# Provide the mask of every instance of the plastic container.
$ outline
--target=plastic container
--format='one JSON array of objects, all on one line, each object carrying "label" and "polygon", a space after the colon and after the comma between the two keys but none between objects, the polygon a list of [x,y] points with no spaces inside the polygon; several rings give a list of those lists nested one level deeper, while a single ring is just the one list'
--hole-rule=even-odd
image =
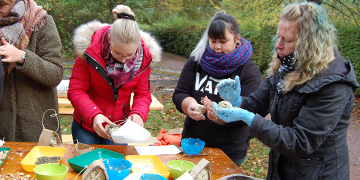
[{"label": "plastic container", "polygon": [[85,167],[90,165],[93,161],[100,159],[104,160],[108,159],[117,158],[123,158],[124,156],[125,155],[116,152],[105,149],[99,148],[100,149],[93,150],[83,154],[77,156],[67,160],[71,168],[78,172],[84,173],[83,172],[85,171],[82,171]]},{"label": "plastic container", "polygon": [[6,159],[8,155],[9,154],[11,149],[7,147],[0,147],[0,152],[4,152],[3,153],[7,152],[6,157],[5,155],[4,160],[3,158],[1,162],[0,160],[0,167],[1,167],[3,163]]},{"label": "plastic container", "polygon": [[160,159],[155,155],[129,155],[124,158],[128,160],[133,164],[132,168],[132,172],[142,171],[143,170],[147,170],[143,173],[146,173],[159,174],[167,179],[170,174],[170,173]]},{"label": "plastic container", "polygon": [[181,140],[181,146],[184,152],[189,155],[196,155],[201,153],[204,148],[205,144],[205,142],[201,140],[192,138],[186,138]]},{"label": "plastic container", "polygon": [[49,164],[45,164],[39,165],[34,168],[35,176],[37,180],[64,180],[66,177],[68,171],[68,167],[62,164],[56,163],[47,163]]},{"label": "plastic container", "polygon": [[146,173],[142,175],[140,179],[141,180],[167,180],[166,178],[158,174],[150,174]]},{"label": "plastic container", "polygon": [[60,158],[61,159],[57,162],[58,164],[61,160],[67,149],[62,147],[56,147],[38,146],[34,146],[30,151],[23,159],[21,162],[21,167],[22,165],[23,169],[29,172],[34,172],[34,168],[39,165],[35,165],[37,158],[44,156],[59,156]]},{"label": "plastic container", "polygon": [[167,168],[170,173],[170,177],[171,175],[172,179],[176,179],[182,175],[186,172],[190,172],[195,166],[195,164],[189,161],[183,160],[171,160],[167,162]]},{"label": "plastic container", "polygon": [[121,180],[127,177],[130,173],[132,168],[132,164],[130,161],[123,159],[118,158],[114,158],[112,159],[108,159],[103,161],[104,164],[109,178],[109,180]]}]

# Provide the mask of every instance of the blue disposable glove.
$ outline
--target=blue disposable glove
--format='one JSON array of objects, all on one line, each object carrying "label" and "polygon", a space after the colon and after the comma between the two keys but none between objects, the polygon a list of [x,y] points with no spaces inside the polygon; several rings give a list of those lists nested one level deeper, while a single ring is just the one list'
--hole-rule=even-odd
[{"label": "blue disposable glove", "polygon": [[217,103],[215,102],[213,102],[213,106],[216,113],[219,118],[228,123],[231,122],[242,120],[243,121],[250,126],[255,116],[255,114],[244,109],[240,108],[219,108]]},{"label": "blue disposable glove", "polygon": [[233,106],[234,107],[239,107],[241,104],[242,100],[240,95],[241,91],[241,86],[239,78],[239,76],[237,76],[236,75],[235,80],[229,78],[218,83],[216,87],[217,88],[220,95],[224,100],[230,102]]}]

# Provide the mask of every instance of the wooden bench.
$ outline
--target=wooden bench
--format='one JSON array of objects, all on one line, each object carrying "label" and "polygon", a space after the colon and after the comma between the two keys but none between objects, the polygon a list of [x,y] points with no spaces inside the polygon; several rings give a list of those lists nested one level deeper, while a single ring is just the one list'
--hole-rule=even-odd
[{"label": "wooden bench", "polygon": [[[62,97],[58,97],[59,113],[61,115],[72,115],[74,111],[74,108],[72,106],[70,101],[66,98]],[[150,105],[150,110],[160,110],[158,111],[164,110],[164,106],[160,103],[156,97],[151,94],[152,101]],[[130,104],[132,107],[133,97],[133,92],[131,95],[131,100]]]}]

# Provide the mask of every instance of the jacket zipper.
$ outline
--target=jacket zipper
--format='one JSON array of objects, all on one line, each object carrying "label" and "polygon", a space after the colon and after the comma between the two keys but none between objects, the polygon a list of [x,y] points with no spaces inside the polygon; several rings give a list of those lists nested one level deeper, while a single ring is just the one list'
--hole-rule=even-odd
[{"label": "jacket zipper", "polygon": [[104,70],[106,71],[106,69],[96,60],[85,51],[85,54],[89,56],[87,57],[90,57],[93,61],[99,65],[99,67],[100,67]]},{"label": "jacket zipper", "polygon": [[125,111],[125,105],[124,103],[123,108],[124,120],[128,119],[127,118],[127,115]]},{"label": "jacket zipper", "polygon": [[[88,57],[94,62],[98,65],[98,67],[102,68],[102,71],[103,69],[106,73],[108,71],[96,60],[90,55],[86,52],[85,53],[87,57]],[[110,82],[106,81],[108,82],[110,86],[113,91],[114,95],[114,102],[116,103],[118,95],[117,92],[118,92],[118,88],[116,89],[113,88],[113,84],[112,83],[114,82]],[[104,78],[106,78],[105,76]]]}]

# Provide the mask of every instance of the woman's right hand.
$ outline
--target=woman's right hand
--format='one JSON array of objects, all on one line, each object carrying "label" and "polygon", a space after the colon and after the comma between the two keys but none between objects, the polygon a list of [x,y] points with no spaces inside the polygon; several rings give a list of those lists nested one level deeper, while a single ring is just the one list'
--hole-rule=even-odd
[{"label": "woman's right hand", "polygon": [[188,105],[187,112],[190,118],[192,118],[192,119],[197,121],[200,120],[205,120],[205,116],[199,112],[195,110],[195,106],[199,103],[192,103]]},{"label": "woman's right hand", "polygon": [[116,125],[115,123],[111,122],[108,118],[101,114],[99,114],[95,116],[93,122],[93,128],[97,134],[101,137],[105,139],[110,139],[110,136],[106,131],[102,125],[105,122],[111,125]]}]

